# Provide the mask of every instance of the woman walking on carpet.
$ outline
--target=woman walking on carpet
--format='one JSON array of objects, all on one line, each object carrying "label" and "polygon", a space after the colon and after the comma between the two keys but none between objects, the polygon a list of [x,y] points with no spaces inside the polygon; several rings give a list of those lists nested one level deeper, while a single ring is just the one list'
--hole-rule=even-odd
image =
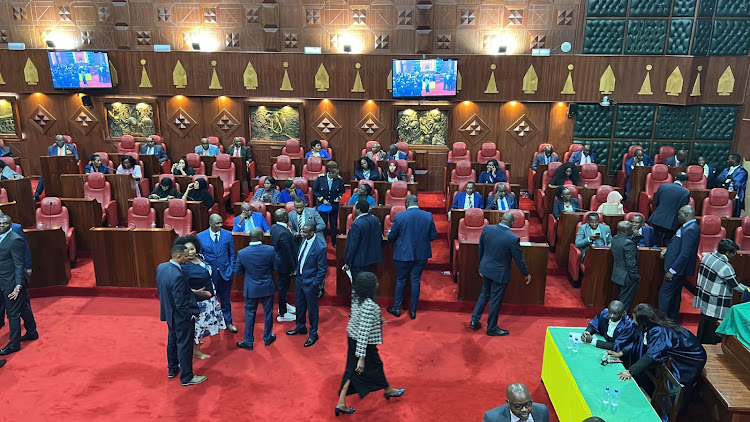
[{"label": "woman walking on carpet", "polygon": [[351,318],[347,326],[348,338],[348,349],[346,366],[335,414],[337,417],[341,413],[352,414],[356,409],[347,406],[345,400],[347,395],[358,393],[362,399],[369,393],[383,389],[385,398],[398,397],[404,395],[405,389],[397,389],[390,386],[386,379],[383,368],[383,364],[378,353],[377,345],[383,343],[382,336],[382,325],[384,321],[381,315],[381,310],[375,301],[378,283],[375,275],[370,272],[362,272],[354,279],[352,284],[353,296]]}]

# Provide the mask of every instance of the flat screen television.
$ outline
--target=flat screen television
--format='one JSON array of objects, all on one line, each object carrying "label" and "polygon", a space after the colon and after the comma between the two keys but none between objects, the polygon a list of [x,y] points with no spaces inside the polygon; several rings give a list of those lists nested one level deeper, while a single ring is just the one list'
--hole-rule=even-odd
[{"label": "flat screen television", "polygon": [[49,51],[48,56],[53,84],[54,89],[85,89],[112,88],[112,83],[107,53],[105,52],[87,51]]},{"label": "flat screen television", "polygon": [[414,59],[404,60],[394,59],[392,76],[393,82],[393,98],[433,97],[456,96],[457,59]]}]

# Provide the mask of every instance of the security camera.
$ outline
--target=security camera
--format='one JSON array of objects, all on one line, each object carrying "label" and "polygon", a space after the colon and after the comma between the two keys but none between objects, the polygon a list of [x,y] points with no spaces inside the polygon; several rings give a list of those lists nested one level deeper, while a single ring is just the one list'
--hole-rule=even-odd
[{"label": "security camera", "polygon": [[609,107],[614,105],[616,103],[608,96],[604,96],[599,104],[603,107]]}]

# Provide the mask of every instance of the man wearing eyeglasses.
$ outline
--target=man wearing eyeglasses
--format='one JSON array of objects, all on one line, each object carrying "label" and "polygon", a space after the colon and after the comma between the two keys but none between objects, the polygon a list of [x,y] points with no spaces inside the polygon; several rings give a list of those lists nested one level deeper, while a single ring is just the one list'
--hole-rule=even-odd
[{"label": "man wearing eyeglasses", "polygon": [[484,413],[483,422],[515,422],[519,421],[540,422],[549,422],[549,412],[545,405],[537,403],[533,403],[529,390],[524,384],[519,383],[515,383],[508,386],[506,390],[506,404],[488,411]]}]

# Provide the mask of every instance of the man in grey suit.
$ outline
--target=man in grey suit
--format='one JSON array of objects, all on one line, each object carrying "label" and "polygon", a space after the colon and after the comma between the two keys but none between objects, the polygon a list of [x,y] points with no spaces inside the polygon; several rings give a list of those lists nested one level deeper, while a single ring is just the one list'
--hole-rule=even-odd
[{"label": "man in grey suit", "polygon": [[244,275],[244,288],[246,319],[243,341],[237,343],[237,347],[248,350],[253,350],[254,337],[253,333],[258,303],[262,301],[264,313],[264,328],[263,337],[265,345],[268,346],[276,340],[276,335],[272,334],[273,326],[273,299],[277,289],[273,279],[274,263],[276,259],[276,253],[273,246],[262,244],[263,231],[256,227],[249,232],[250,244],[238,252],[235,275]]},{"label": "man in grey suit", "polygon": [[611,240],[611,232],[609,227],[600,223],[599,213],[592,212],[587,215],[587,222],[579,227],[574,245],[582,251],[581,260],[585,257],[586,250],[591,246],[598,246],[603,247],[610,246]]},{"label": "man in grey suit", "polygon": [[619,286],[619,301],[623,303],[625,308],[626,313],[630,311],[640,279],[637,247],[631,236],[633,229],[632,223],[626,221],[622,221],[617,224],[617,234],[612,238],[611,245],[611,251],[613,255],[613,269],[611,278],[613,282]]},{"label": "man in grey suit", "polygon": [[316,228],[316,235],[324,239],[325,239],[325,234],[326,224],[316,209],[312,208],[306,207],[304,201],[300,196],[294,200],[294,211],[288,213],[289,226],[297,241],[301,243],[301,229],[307,221],[314,221]]},{"label": "man in grey suit", "polygon": [[549,422],[549,411],[545,405],[533,402],[529,390],[524,384],[519,383],[515,383],[508,386],[506,390],[506,404],[496,408],[489,410],[484,413],[483,422],[505,422],[526,421],[531,418],[534,422]]},{"label": "man in grey suit", "polygon": [[558,155],[552,150],[554,149],[550,146],[546,146],[543,152],[538,153],[535,157],[531,167],[532,170],[536,170],[539,164],[548,164],[552,162],[560,162]]}]

